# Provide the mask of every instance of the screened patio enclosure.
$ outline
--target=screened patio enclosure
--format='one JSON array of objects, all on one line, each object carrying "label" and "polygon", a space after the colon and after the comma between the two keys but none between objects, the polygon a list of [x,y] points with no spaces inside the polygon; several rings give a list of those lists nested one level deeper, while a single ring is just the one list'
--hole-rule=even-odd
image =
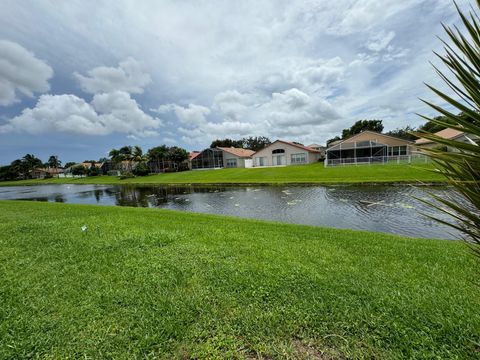
[{"label": "screened patio enclosure", "polygon": [[[371,141],[348,142],[344,142],[327,149],[326,154],[326,160],[327,164],[346,163],[360,163],[364,162],[369,163],[377,161],[379,162],[383,162],[384,158],[392,154],[391,147],[385,144],[369,140]],[[399,148],[397,152],[401,152]],[[406,153],[406,146],[405,148],[405,155]]]},{"label": "screened patio enclosure", "polygon": [[223,160],[223,151],[218,149],[213,148],[209,148],[204,150],[191,161],[191,165],[192,169],[201,169],[222,168],[224,167]]}]

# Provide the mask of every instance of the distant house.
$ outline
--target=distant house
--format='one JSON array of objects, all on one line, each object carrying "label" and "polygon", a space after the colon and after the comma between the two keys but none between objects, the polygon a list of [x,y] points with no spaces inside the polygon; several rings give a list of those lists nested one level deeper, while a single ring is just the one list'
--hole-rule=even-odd
[{"label": "distant house", "polygon": [[35,168],[31,173],[32,178],[37,179],[42,179],[52,177],[60,177],[64,176],[64,169],[60,168]]},{"label": "distant house", "polygon": [[321,157],[322,159],[326,157],[325,156],[326,146],[325,146],[318,144],[314,143],[307,146],[308,147],[317,150],[321,152]]},{"label": "distant house", "polygon": [[252,162],[251,158],[255,151],[241,148],[227,147],[217,147],[215,148],[208,148],[195,155],[191,159],[191,169],[195,170],[202,169],[211,169],[228,167],[231,168],[235,167],[237,168],[252,167]]},{"label": "distant house", "polygon": [[264,148],[256,152],[253,156],[253,167],[291,165],[304,164],[317,162],[321,157],[321,151],[308,147],[302,145],[297,143],[280,140],[276,140],[271,144]]},{"label": "distant house", "polygon": [[[461,131],[455,129],[449,128],[445,129],[435,133],[434,135],[445,139],[458,141],[466,143],[474,144],[478,144],[480,139],[474,135],[471,135]],[[440,145],[432,141],[424,138],[420,138],[415,141],[415,144],[420,151],[423,148],[433,148]],[[452,147],[447,147],[447,151],[455,151]]]},{"label": "distant house", "polygon": [[414,143],[410,141],[375,132],[371,131],[364,131],[347,139],[330,144],[326,151],[326,156],[325,165],[350,164],[356,164],[378,162],[384,162],[388,161],[392,158],[399,159],[400,156],[410,156],[414,148]]}]

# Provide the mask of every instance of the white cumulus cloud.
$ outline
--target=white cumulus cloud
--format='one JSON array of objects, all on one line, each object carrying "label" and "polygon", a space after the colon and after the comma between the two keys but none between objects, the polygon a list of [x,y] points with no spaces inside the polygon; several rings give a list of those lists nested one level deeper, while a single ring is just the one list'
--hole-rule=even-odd
[{"label": "white cumulus cloud", "polygon": [[31,134],[58,132],[88,135],[107,135],[113,133],[123,133],[135,136],[147,136],[157,134],[156,130],[161,126],[161,121],[143,112],[135,101],[128,93],[121,91],[95,95],[91,103],[86,102],[85,100],[74,95],[42,95],[34,108],[24,109],[21,114],[11,119],[5,124],[0,127],[0,133],[15,132],[25,132]]},{"label": "white cumulus cloud", "polygon": [[50,86],[48,81],[53,75],[53,71],[51,67],[43,61],[39,59],[33,54],[17,43],[5,40],[0,40],[0,105],[5,106],[10,105],[18,101],[17,92],[21,93],[27,96],[32,97],[35,92],[45,92],[49,90]]},{"label": "white cumulus cloud", "polygon": [[108,67],[104,66],[96,67],[88,71],[86,76],[76,73],[73,74],[78,80],[83,91],[93,94],[116,91],[124,91],[132,94],[137,93],[143,93],[144,87],[150,83],[151,79],[150,75],[144,72],[140,63],[133,58],[130,57],[119,63],[119,67]]}]

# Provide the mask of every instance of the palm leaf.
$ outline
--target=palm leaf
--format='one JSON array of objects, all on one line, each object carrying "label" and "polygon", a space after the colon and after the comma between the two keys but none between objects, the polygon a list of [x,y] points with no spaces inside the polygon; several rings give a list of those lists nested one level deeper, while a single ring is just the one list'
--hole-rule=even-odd
[{"label": "palm leaf", "polygon": [[451,128],[465,133],[472,141],[463,142],[455,139],[446,139],[437,135],[423,132],[416,135],[431,141],[440,146],[435,148],[421,150],[432,159],[438,171],[444,175],[450,185],[455,188],[462,197],[445,199],[434,194],[430,194],[432,201],[419,200],[447,215],[452,221],[426,215],[461,232],[475,254],[480,257],[480,105],[480,19],[477,13],[480,6],[480,0],[476,0],[476,8],[465,14],[455,2],[455,6],[460,17],[463,28],[453,27],[443,25],[448,41],[443,40],[445,55],[436,54],[453,76],[453,80],[443,72],[434,66],[436,73],[457,96],[459,100],[434,87],[427,84],[427,87],[445,103],[462,114],[456,114],[440,106],[428,101],[422,100],[427,105],[445,117],[446,121],[421,115],[425,119],[441,126]]}]

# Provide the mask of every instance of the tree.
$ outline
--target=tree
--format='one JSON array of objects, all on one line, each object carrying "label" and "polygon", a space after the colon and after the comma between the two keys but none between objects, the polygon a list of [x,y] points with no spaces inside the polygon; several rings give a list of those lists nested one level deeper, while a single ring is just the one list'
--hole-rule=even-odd
[{"label": "tree", "polygon": [[255,137],[249,136],[251,137],[241,139],[242,145],[241,147],[255,151],[261,150],[262,149],[271,144],[270,138],[262,136]]},{"label": "tree", "polygon": [[47,163],[49,168],[53,168],[55,169],[55,173],[58,177],[58,169],[61,165],[61,162],[56,155],[51,155],[48,160]]},{"label": "tree", "polygon": [[167,159],[178,164],[188,159],[189,157],[189,153],[184,149],[179,147],[173,146],[168,150]]},{"label": "tree", "polygon": [[58,168],[61,166],[61,162],[56,155],[51,155],[48,160],[47,162],[49,167],[57,169]]},{"label": "tree", "polygon": [[6,166],[1,166],[0,169],[0,181],[3,180],[14,180],[18,178],[18,173],[14,171],[14,169],[11,164]]},{"label": "tree", "polygon": [[69,168],[75,165],[77,163],[75,162],[67,162],[67,164],[66,162],[64,166],[66,170],[68,168]]},{"label": "tree", "polygon": [[335,141],[341,140],[343,139],[339,136],[335,136],[335,137],[328,140],[326,142],[327,148],[330,144],[331,143]]},{"label": "tree", "polygon": [[166,160],[169,148],[165,145],[161,145],[150,149],[147,152],[147,157],[150,163],[153,168],[153,172],[161,171],[161,169],[165,168],[164,163]]},{"label": "tree", "polygon": [[34,170],[35,168],[42,167],[43,165],[42,161],[36,157],[32,154],[26,154],[22,159],[24,170],[26,170],[26,176]]},{"label": "tree", "polygon": [[137,176],[145,176],[149,174],[150,173],[150,169],[149,168],[145,162],[140,162],[133,171],[133,174]]},{"label": "tree", "polygon": [[[436,143],[436,147],[432,149],[424,149],[425,153],[432,158],[439,172],[443,174],[447,180],[463,197],[442,198],[433,194],[431,196],[437,203],[427,201],[431,206],[449,215],[452,221],[435,219],[439,222],[447,224],[463,233],[466,241],[480,260],[480,84],[480,19],[476,11],[472,10],[467,17],[455,3],[459,15],[466,30],[464,34],[455,26],[455,30],[445,25],[444,29],[452,45],[443,40],[445,55],[436,54],[455,78],[450,80],[439,68],[434,67],[438,75],[461,100],[459,101],[432,86],[427,85],[439,98],[461,113],[456,114],[429,101],[423,101],[444,117],[438,118],[422,117],[434,125],[452,128],[467,133],[469,141],[464,142],[446,139],[426,132],[421,136]],[[477,9],[480,8],[480,1],[477,0]],[[449,152],[447,146],[456,150]]]},{"label": "tree", "polygon": [[212,142],[210,146],[210,148],[223,147],[233,147],[242,148],[243,146],[243,141],[241,140],[234,140],[227,138],[225,139],[217,139]]},{"label": "tree", "polygon": [[358,120],[353,126],[349,128],[342,131],[342,139],[346,139],[352,136],[367,130],[373,131],[381,133],[382,132],[384,128],[382,122],[382,120]]},{"label": "tree", "polygon": [[87,169],[82,165],[75,165],[77,166],[73,166],[71,170],[73,176],[74,175],[84,175],[88,173],[88,169]]},{"label": "tree", "polygon": [[143,151],[140,146],[135,146],[132,148],[131,157],[132,161],[139,162],[141,162],[146,160],[146,156],[144,156]]},{"label": "tree", "polygon": [[396,137],[407,140],[412,141],[416,140],[419,137],[414,134],[416,130],[416,129],[409,125],[405,126],[407,127],[402,128],[398,128],[394,130],[392,130],[386,133],[386,135]]}]

